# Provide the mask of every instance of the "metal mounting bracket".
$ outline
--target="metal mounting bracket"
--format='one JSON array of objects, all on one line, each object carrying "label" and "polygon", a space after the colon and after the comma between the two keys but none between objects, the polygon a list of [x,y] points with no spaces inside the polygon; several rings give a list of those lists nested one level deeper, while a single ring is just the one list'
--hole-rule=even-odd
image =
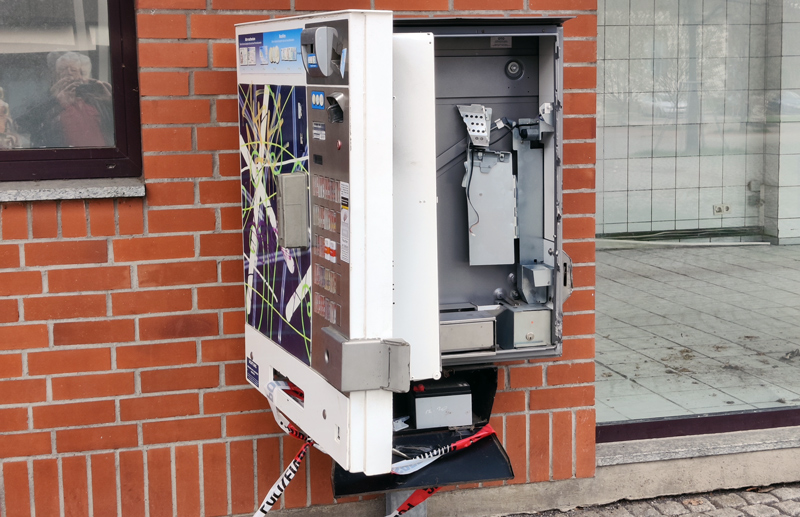
[{"label": "metal mounting bracket", "polygon": [[321,360],[313,362],[312,366],[336,388],[343,393],[380,389],[395,392],[407,392],[410,387],[410,345],[402,339],[363,339],[349,340],[332,328],[326,326],[323,330],[326,340]]},{"label": "metal mounting bracket", "polygon": [[490,145],[490,140],[491,122],[490,124],[492,110],[481,105],[475,104],[470,105],[458,105],[457,107],[466,127],[473,146],[480,147],[486,147]]}]

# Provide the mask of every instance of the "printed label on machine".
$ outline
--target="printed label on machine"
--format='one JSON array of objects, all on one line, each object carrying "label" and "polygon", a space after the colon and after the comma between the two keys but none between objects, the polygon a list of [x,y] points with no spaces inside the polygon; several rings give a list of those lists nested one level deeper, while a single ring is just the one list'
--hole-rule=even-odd
[{"label": "printed label on machine", "polygon": [[324,123],[317,122],[313,122],[312,135],[313,139],[322,141],[326,140],[326,127]]},{"label": "printed label on machine", "polygon": [[340,182],[340,200],[342,209],[349,209],[349,202],[350,188],[349,183],[345,182]]},{"label": "printed label on machine", "polygon": [[490,48],[512,48],[512,36],[495,36],[490,38]]},{"label": "printed label on machine", "polygon": [[301,54],[300,39],[302,29],[294,29],[290,30],[239,35],[240,62],[240,74],[268,73],[291,74],[304,72],[302,61],[297,56]]},{"label": "printed label on machine", "polygon": [[349,198],[350,192],[349,183],[345,182],[340,182],[340,189],[341,215],[341,232],[340,241],[341,245],[340,256],[341,261],[345,263],[350,263],[350,241],[349,243],[350,229]]},{"label": "printed label on machine", "polygon": [[312,89],[311,95],[312,109],[316,109],[323,110],[325,109],[324,103],[325,99],[324,93],[320,91],[313,91]]},{"label": "printed label on machine", "polygon": [[248,357],[246,360],[246,374],[247,380],[253,384],[258,387],[259,385],[259,367],[257,363]]}]

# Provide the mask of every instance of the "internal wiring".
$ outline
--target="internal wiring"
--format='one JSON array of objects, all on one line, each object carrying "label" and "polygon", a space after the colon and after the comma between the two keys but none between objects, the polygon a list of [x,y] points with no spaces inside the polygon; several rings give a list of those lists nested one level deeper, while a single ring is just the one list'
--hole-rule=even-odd
[{"label": "internal wiring", "polygon": [[467,202],[470,207],[475,213],[477,218],[476,222],[469,227],[469,231],[470,235],[475,235],[473,228],[477,226],[480,222],[480,214],[474,206],[470,198],[470,192],[472,176],[474,169],[472,162],[472,149],[471,144],[468,144],[467,157],[467,167],[469,167],[468,174],[466,189],[465,190]]}]

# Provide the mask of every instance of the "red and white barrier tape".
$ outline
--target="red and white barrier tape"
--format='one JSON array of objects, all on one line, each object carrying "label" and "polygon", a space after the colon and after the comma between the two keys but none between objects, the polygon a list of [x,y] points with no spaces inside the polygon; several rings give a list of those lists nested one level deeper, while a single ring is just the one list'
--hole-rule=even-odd
[{"label": "red and white barrier tape", "polygon": [[300,450],[279,479],[274,484],[269,491],[265,499],[254,514],[254,517],[259,517],[267,514],[282,495],[298,471],[302,462],[306,455],[309,448],[314,442],[309,440],[304,443]]},{"label": "red and white barrier tape", "polygon": [[302,401],[303,396],[302,392],[285,382],[273,381],[267,385],[267,398],[275,419],[280,428],[289,435],[303,441],[303,445],[294,458],[287,467],[280,478],[271,487],[262,503],[254,513],[254,517],[262,517],[268,513],[283,494],[290,483],[297,473],[309,449],[312,445],[321,450],[311,438],[299,429],[274,406],[273,393],[277,390],[283,390]]},{"label": "red and white barrier tape", "polygon": [[[290,390],[288,383],[278,382],[271,382],[268,386],[268,400],[277,423],[287,434],[305,442],[300,450],[281,476],[270,489],[264,500],[252,517],[262,517],[268,513],[283,494],[290,483],[297,473],[308,451],[309,447],[314,446],[321,451],[323,450],[309,437],[299,429],[278,410],[274,407],[272,394],[275,389]],[[400,475],[407,475],[420,470],[434,461],[449,453],[466,448],[480,440],[496,433],[488,424],[474,435],[461,439],[453,443],[433,450],[409,459],[393,463],[391,472]],[[423,502],[441,488],[439,486],[425,489],[416,490],[398,509],[386,517],[395,517],[402,515]]]},{"label": "red and white barrier tape", "polygon": [[488,424],[475,434],[457,441],[455,443],[447,445],[409,459],[400,461],[393,464],[391,472],[400,475],[407,475],[419,470],[448,453],[466,448],[485,437],[495,434],[495,430]]},{"label": "red and white barrier tape", "polygon": [[413,492],[409,498],[403,503],[392,513],[385,517],[396,517],[406,513],[415,507],[420,505],[432,495],[438,491],[442,487],[432,487],[425,489],[419,489]]}]

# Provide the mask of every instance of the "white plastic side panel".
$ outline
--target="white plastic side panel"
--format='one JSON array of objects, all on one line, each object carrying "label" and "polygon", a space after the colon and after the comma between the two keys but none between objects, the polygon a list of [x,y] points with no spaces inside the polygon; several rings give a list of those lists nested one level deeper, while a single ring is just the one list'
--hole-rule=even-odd
[{"label": "white plastic side panel", "polygon": [[[383,338],[392,336],[392,248],[391,223],[392,183],[391,155],[392,151],[391,112],[391,52],[392,17],[389,12],[376,15],[353,15],[350,26],[350,47],[359,46],[361,60],[352,59],[357,53],[348,51],[351,58],[350,80],[351,104],[351,202],[353,207],[362,206],[362,211],[353,209],[351,218],[350,325],[351,339],[366,338]],[[354,465],[363,465],[359,470],[372,475],[388,472],[391,466],[392,412],[392,395],[388,392],[378,390],[351,394],[351,425],[364,431],[361,443],[353,436],[351,456]]]},{"label": "white plastic side panel", "polygon": [[350,239],[351,254],[350,267],[350,338],[355,339],[368,337],[366,333],[366,324],[365,299],[367,290],[366,279],[366,226],[367,222],[365,165],[366,130],[364,126],[365,114],[365,102],[366,60],[364,44],[365,40],[365,28],[360,24],[350,22],[349,36],[351,48],[358,45],[360,52],[348,51],[350,63],[350,183],[351,206],[364,208],[360,210],[351,209],[350,218],[351,222]]},{"label": "white plastic side panel", "polygon": [[383,390],[374,390],[365,392],[365,400],[366,414],[364,447],[365,451],[365,462],[363,472],[368,475],[377,475],[387,473],[391,470],[392,451],[392,438],[393,428],[392,424],[393,414],[393,393]]},{"label": "white plastic side panel", "polygon": [[348,420],[350,429],[349,440],[348,456],[350,463],[350,472],[364,472],[366,445],[366,416],[367,412],[365,392],[361,392],[352,392],[348,394],[349,404],[350,402]]},{"label": "white plastic side panel", "polygon": [[434,64],[433,34],[395,34],[393,43],[394,145],[394,335],[407,341],[411,347],[411,378],[416,380],[440,377],[441,357],[439,345],[438,272],[437,236]]},{"label": "white plastic side panel", "polygon": [[394,336],[392,326],[392,263],[393,259],[392,220],[392,144],[393,140],[392,125],[392,45],[393,19],[390,12],[383,16],[371,16],[366,18],[365,56],[369,66],[366,77],[364,126],[369,143],[365,155],[365,177],[368,194],[364,202],[368,213],[366,230],[367,242],[366,254],[367,260],[367,296],[369,303],[365,305],[366,321],[366,337],[381,337]]},{"label": "white plastic side panel", "polygon": [[392,303],[391,294],[392,272],[392,213],[390,209],[392,201],[392,175],[391,170],[392,140],[391,127],[392,19],[390,12],[371,16],[353,16],[350,27],[350,48],[358,45],[359,51],[347,51],[351,59],[350,80],[351,110],[351,201],[354,208],[351,217],[350,338],[384,338],[392,335]]},{"label": "white plastic side panel", "polygon": [[277,370],[291,379],[305,394],[304,406],[300,405],[281,391],[274,394],[273,404],[298,426],[313,437],[327,453],[346,469],[351,467],[349,444],[353,442],[360,444],[359,436],[353,436],[350,430],[349,399],[330,385],[325,379],[280,347],[276,345],[249,325],[245,325],[245,334],[246,356],[251,357],[259,367],[259,386],[252,383],[264,396],[268,396],[266,387],[273,378],[273,368]]}]

